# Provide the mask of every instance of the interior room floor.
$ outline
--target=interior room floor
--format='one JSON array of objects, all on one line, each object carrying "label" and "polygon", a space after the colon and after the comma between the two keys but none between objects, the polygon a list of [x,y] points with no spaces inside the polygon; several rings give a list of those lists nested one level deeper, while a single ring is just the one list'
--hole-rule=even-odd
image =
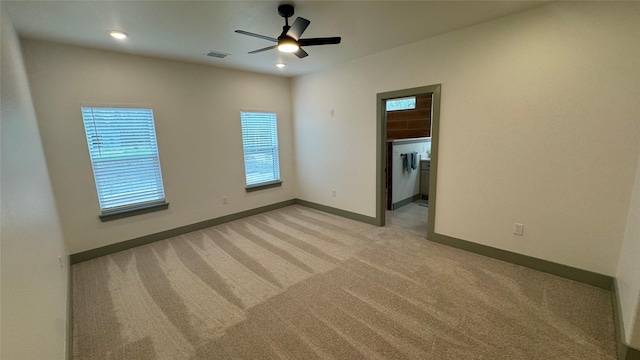
[{"label": "interior room floor", "polygon": [[425,237],[427,236],[428,209],[428,201],[420,199],[408,204],[394,210],[386,210],[385,224],[386,226],[398,228],[406,230],[414,234]]},{"label": "interior room floor", "polygon": [[487,359],[616,359],[611,293],[602,289],[431,242],[401,227],[378,227],[295,205],[79,263],[72,266],[73,293],[72,297],[73,359]]}]

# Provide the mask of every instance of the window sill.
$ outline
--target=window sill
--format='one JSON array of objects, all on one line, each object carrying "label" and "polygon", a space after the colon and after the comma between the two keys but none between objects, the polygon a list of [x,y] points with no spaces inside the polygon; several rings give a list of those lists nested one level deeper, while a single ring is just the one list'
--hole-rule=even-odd
[{"label": "window sill", "polygon": [[250,185],[245,188],[246,192],[252,192],[265,189],[276,187],[278,187],[282,185],[282,181],[280,180],[276,180],[278,181],[273,181],[271,182],[252,185]]},{"label": "window sill", "polygon": [[111,212],[105,214],[99,215],[100,220],[103,222],[111,221],[134,216],[153,212],[168,209],[169,203],[164,202],[164,203],[149,205],[141,207],[131,208],[123,210]]}]

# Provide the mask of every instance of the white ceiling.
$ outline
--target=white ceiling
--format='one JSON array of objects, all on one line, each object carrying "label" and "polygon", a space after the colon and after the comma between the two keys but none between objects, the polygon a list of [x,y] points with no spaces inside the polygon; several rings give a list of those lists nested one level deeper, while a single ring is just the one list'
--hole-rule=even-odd
[{"label": "white ceiling", "polygon": [[[538,6],[547,1],[186,1],[2,1],[2,11],[7,13],[21,37],[42,39],[102,49],[287,76],[296,76],[458,29]],[[285,20],[277,14],[277,6],[282,3],[295,4],[295,13],[290,23],[298,16],[312,21],[302,38],[342,36],[341,45],[316,46],[304,47],[310,56],[300,59],[293,55],[272,50],[257,54],[246,54],[250,51],[274,44],[267,41],[235,33],[236,28],[278,38]],[[108,36],[107,30],[122,30],[130,35],[125,41],[117,41]],[[211,50],[231,54],[224,60],[203,56]],[[287,64],[283,70],[274,66],[279,60]]]}]

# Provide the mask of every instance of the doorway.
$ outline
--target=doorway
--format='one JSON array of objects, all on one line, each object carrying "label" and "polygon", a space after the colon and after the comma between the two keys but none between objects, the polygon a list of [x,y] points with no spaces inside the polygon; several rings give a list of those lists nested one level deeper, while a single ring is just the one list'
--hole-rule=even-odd
[{"label": "doorway", "polygon": [[[427,235],[432,234],[435,215],[436,182],[437,176],[437,157],[438,131],[440,108],[440,92],[441,84],[387,92],[377,94],[377,177],[376,186],[377,190],[376,201],[376,218],[378,225],[383,226],[387,224],[387,209],[394,202],[388,201],[388,179],[390,175],[390,156],[394,156],[393,150],[391,150],[387,141],[388,124],[386,104],[388,100],[403,98],[416,97],[427,94],[431,96],[431,116],[430,133],[431,137],[430,160],[428,175],[429,192],[428,190],[429,206],[427,219],[421,219],[421,221],[427,220]],[[411,209],[405,210],[412,213]]]}]

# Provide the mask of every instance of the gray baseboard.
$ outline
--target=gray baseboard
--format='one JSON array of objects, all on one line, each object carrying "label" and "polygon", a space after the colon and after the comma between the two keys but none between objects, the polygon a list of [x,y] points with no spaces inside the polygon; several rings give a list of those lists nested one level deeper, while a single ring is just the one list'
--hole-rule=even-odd
[{"label": "gray baseboard", "polygon": [[[368,216],[300,199],[293,199],[256,208],[160,232],[70,255],[70,263],[74,264],[154,242],[183,234],[254,215],[292,205],[297,204],[329,213],[374,225],[379,225],[377,218]],[[433,234],[428,240],[443,244],[526,267],[545,272],[606,289],[611,289],[613,278],[608,276],[544,260],[483,245],[439,234]]]},{"label": "gray baseboard", "polygon": [[536,270],[548,273],[605,289],[609,290],[612,287],[613,277],[545,260],[500,249],[464,240],[459,239],[436,233],[429,237],[428,240],[436,242],[489,257]]},{"label": "gray baseboard", "polygon": [[66,329],[65,356],[67,360],[72,360],[73,356],[72,345],[71,347],[73,337],[72,328],[72,302],[73,298],[72,296],[73,292],[72,291],[73,287],[72,280],[71,261],[70,256],[67,256],[67,304]]},{"label": "gray baseboard", "polygon": [[258,214],[292,205],[297,204],[329,213],[378,226],[376,218],[363,215],[299,199],[292,199],[281,202],[220,217],[164,231],[136,238],[70,255],[70,264],[74,264],[136,247],[191,232]]},{"label": "gray baseboard", "polygon": [[640,360],[640,349],[635,348],[626,343],[625,336],[624,326],[621,313],[621,306],[616,278],[548,261],[487,246],[439,234],[434,234],[429,240],[503,261],[566,278],[579,282],[610,290],[612,301],[617,348],[617,356],[618,360]]},{"label": "gray baseboard", "polygon": [[614,323],[616,334],[618,360],[640,360],[640,349],[637,349],[628,345],[625,339],[625,331],[621,311],[621,304],[618,289],[617,279],[614,278],[612,282],[611,291],[614,319]]},{"label": "gray baseboard", "polygon": [[332,207],[328,206],[307,201],[306,200],[296,199],[295,203],[311,208],[315,209],[329,213],[347,218],[377,226],[378,225],[378,221],[375,217],[371,217],[356,213]]},{"label": "gray baseboard", "polygon": [[296,199],[292,199],[281,202],[260,207],[196,223],[140,237],[82,252],[73,254],[70,257],[71,264],[74,264],[128,249],[162,240],[187,233],[228,222],[250,216],[273,210],[292,205],[297,203]]},{"label": "gray baseboard", "polygon": [[392,204],[392,209],[394,210],[411,203],[414,201],[421,199],[421,194],[415,194],[413,196]]},{"label": "gray baseboard", "polygon": [[[529,268],[549,273],[583,283],[606,289],[611,291],[615,326],[618,356],[618,360],[640,360],[640,350],[629,346],[625,341],[624,328],[621,315],[621,308],[616,278],[520,254],[439,234],[433,234],[428,240]],[[296,204],[370,224],[379,226],[377,218],[299,199],[289,200],[208,220],[157,233],[78,253],[69,256],[68,286],[66,345],[66,350],[67,359],[72,359],[72,280],[71,265],[124,250],[235,220]],[[404,200],[408,203],[414,201],[413,197]]]}]

